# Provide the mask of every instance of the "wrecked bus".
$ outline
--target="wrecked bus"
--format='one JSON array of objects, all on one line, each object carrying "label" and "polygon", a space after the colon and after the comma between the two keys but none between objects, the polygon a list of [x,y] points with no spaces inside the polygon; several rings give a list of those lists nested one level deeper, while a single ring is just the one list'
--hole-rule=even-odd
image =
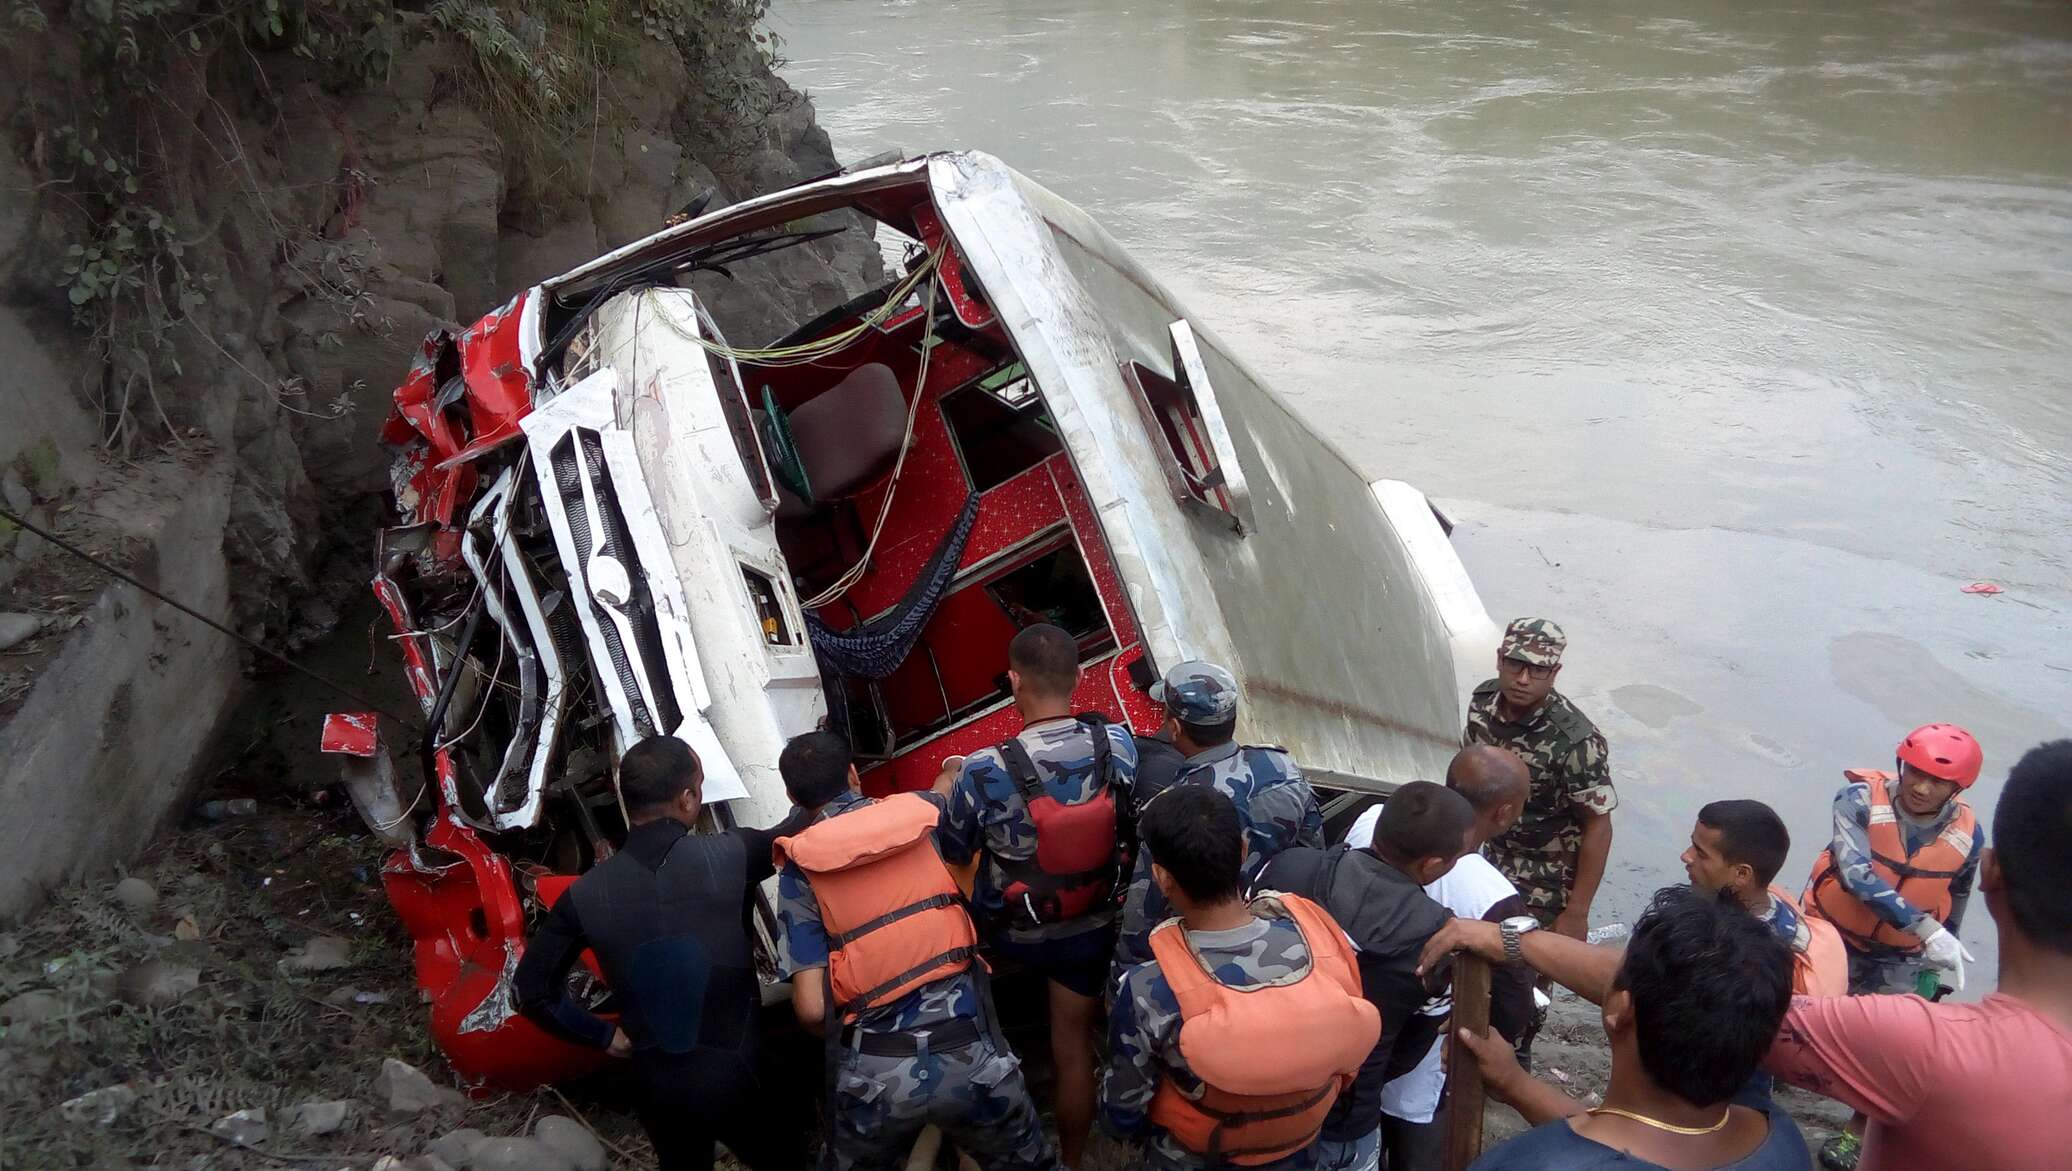
[{"label": "wrecked bus", "polygon": [[[334,713],[323,730],[362,817],[393,847],[381,879],[410,936],[435,1038],[464,1080],[511,1088],[580,1076],[600,1060],[519,1016],[511,981],[530,923],[625,832],[613,767],[623,749],[655,732],[682,736],[704,761],[707,828],[777,822],[788,809],[775,761],[789,736],[828,725],[850,737],[869,793],[927,787],[944,758],[1002,741],[1018,727],[1005,684],[1006,644],[1020,626],[1049,620],[1078,637],[1084,674],[1075,705],[1148,730],[1162,717],[1145,692],[1166,665],[1194,657],[1227,663],[1244,687],[1243,736],[1287,746],[1321,790],[1357,796],[1440,773],[1459,736],[1454,651],[1489,639],[1488,622],[1434,508],[1409,485],[1365,479],[1080,211],[986,154],[945,152],[846,172],[703,214],[522,292],[456,336],[436,332],[420,347],[381,436],[393,448],[395,524],[379,532],[373,585],[428,726],[421,743],[387,745],[371,713]],[[858,213],[897,254],[888,284],[775,340],[726,339],[685,278],[713,266],[754,281],[756,258],[815,238],[826,215]],[[776,998],[769,904],[755,914],[767,993]],[[579,965],[580,996],[608,1013],[610,989]]]}]

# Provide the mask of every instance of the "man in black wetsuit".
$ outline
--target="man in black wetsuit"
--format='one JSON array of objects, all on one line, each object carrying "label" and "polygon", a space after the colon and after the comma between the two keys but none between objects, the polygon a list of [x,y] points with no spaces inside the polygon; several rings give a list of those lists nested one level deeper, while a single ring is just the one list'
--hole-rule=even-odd
[{"label": "man in black wetsuit", "polygon": [[[715,1139],[755,1171],[803,1171],[807,1127],[774,1116],[758,1071],[760,997],[747,915],[754,886],[773,873],[772,842],[791,827],[691,834],[701,809],[702,766],[688,745],[672,736],[653,736],[630,748],[620,763],[620,791],[632,824],[622,849],[584,874],[557,902],[528,945],[514,979],[522,1012],[558,1034],[632,1060],[637,1077],[639,1116],[653,1143],[661,1171],[707,1171],[713,1166]],[[567,995],[567,973],[585,947],[593,950],[623,1009],[617,1026],[588,1012]]]}]

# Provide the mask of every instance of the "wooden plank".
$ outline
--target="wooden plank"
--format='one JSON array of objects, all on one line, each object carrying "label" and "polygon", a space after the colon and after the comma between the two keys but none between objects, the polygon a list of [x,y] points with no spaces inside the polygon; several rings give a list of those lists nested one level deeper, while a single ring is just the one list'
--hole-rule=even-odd
[{"label": "wooden plank", "polygon": [[1453,956],[1453,1009],[1448,1036],[1447,1070],[1446,1171],[1464,1171],[1482,1152],[1485,1092],[1479,1069],[1473,1055],[1458,1041],[1457,1030],[1468,1029],[1480,1035],[1489,1028],[1491,969],[1487,961],[1465,952]]}]

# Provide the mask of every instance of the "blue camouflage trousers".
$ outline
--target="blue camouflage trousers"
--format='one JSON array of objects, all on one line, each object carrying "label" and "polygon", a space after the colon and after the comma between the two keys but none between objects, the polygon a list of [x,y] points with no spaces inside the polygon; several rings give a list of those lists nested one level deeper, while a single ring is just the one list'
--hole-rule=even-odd
[{"label": "blue camouflage trousers", "polygon": [[830,1141],[822,1166],[830,1171],[870,1171],[902,1167],[919,1133],[928,1124],[938,1125],[950,1142],[988,1171],[1054,1171],[1059,1166],[1055,1150],[1025,1084],[1017,1056],[986,1038],[959,1048],[898,1057],[839,1050]]}]

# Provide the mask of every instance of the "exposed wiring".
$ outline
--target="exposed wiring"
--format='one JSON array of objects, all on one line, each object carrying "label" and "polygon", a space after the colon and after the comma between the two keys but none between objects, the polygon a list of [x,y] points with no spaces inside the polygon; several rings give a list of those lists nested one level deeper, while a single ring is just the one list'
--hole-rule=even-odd
[{"label": "exposed wiring", "polygon": [[[938,250],[929,253],[894,286],[885,302],[862,318],[852,327],[797,345],[766,348],[737,348],[685,329],[665,314],[661,318],[673,332],[716,355],[762,367],[778,368],[815,364],[848,347],[894,316],[937,269],[942,253]],[[929,285],[931,306],[934,285]]]},{"label": "exposed wiring", "polygon": [[914,391],[909,406],[901,448],[886,486],[884,497],[867,545],[856,564],[819,593],[801,603],[803,608],[815,609],[839,599],[858,583],[866,573],[889,515],[907,456],[912,447],[917,415],[927,387],[927,377],[935,341],[935,311],[938,282],[930,280],[924,302],[924,330]]}]

